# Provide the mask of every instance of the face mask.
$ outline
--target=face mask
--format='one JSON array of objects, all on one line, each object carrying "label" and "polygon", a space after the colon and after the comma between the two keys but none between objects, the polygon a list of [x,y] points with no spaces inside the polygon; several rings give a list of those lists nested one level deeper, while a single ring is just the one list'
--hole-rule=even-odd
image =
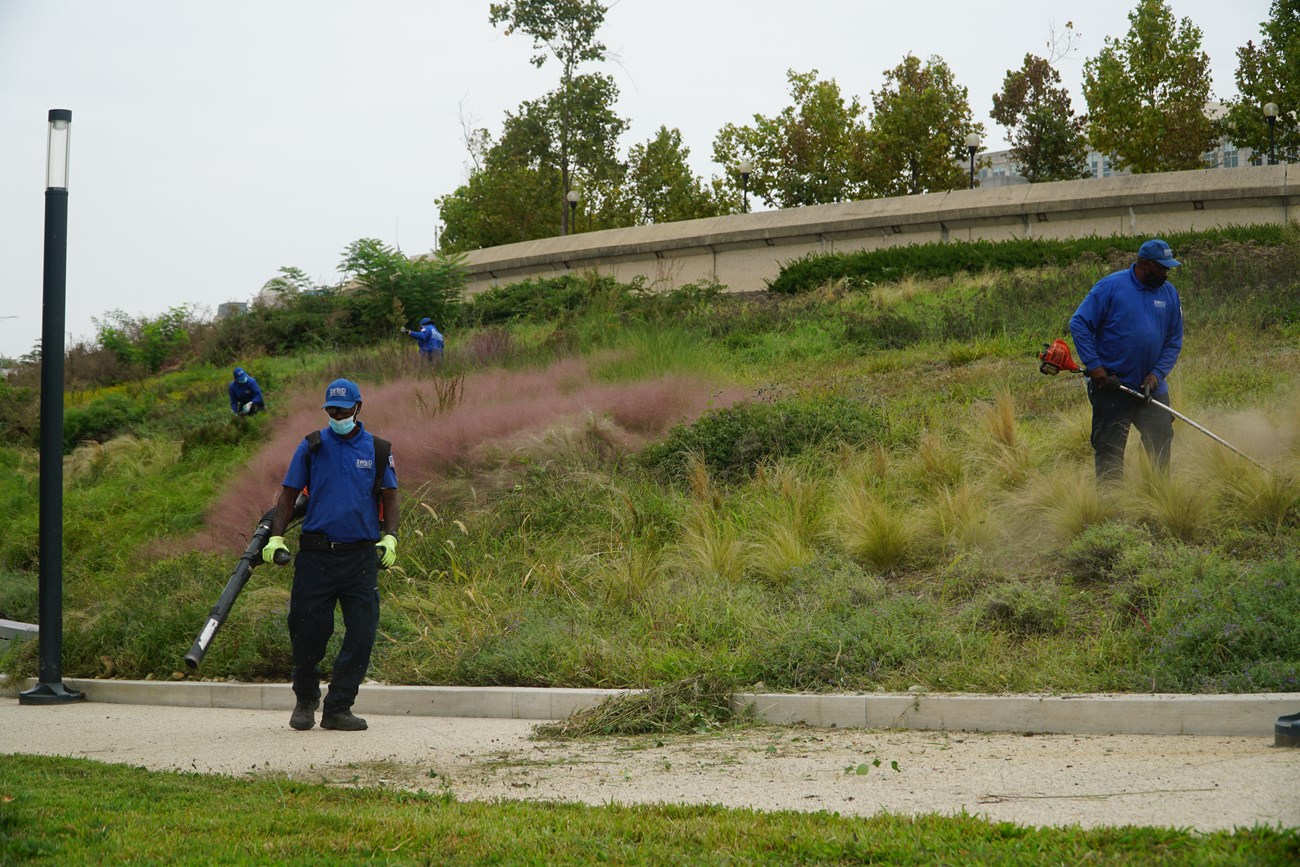
[{"label": "face mask", "polygon": [[341,436],[345,436],[352,432],[356,424],[355,415],[341,420],[337,420],[332,418],[329,419],[329,425],[332,431]]},{"label": "face mask", "polygon": [[248,381],[248,376],[242,375],[238,378],[238,382],[245,385]]}]

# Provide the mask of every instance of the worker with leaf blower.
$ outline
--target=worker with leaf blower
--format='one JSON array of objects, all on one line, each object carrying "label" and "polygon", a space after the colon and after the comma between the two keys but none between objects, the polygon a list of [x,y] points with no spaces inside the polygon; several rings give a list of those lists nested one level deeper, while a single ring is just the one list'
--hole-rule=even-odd
[{"label": "worker with leaf blower", "polygon": [[[1091,436],[1098,481],[1108,482],[1122,479],[1125,448],[1130,426],[1138,427],[1144,448],[1157,467],[1167,472],[1173,434],[1171,414],[1150,404],[1153,400],[1169,406],[1167,379],[1179,357],[1183,336],[1183,318],[1177,289],[1167,280],[1171,270],[1180,265],[1166,241],[1152,238],[1141,245],[1135,265],[1097,281],[1071,318],[1070,327],[1079,360],[1088,377],[1088,396],[1093,409]],[[1140,393],[1140,398],[1121,389],[1121,385]]]},{"label": "worker with leaf blower", "polygon": [[430,362],[441,361],[444,349],[444,337],[428,317],[421,319],[419,330],[398,329],[403,333],[417,341],[421,358]]},{"label": "worker with leaf blower", "polygon": [[315,725],[315,712],[321,704],[318,668],[334,628],[335,605],[342,609],[345,631],[334,665],[320,723],[325,730],[356,731],[367,729],[367,722],[350,712],[367,671],[379,621],[378,567],[389,568],[396,560],[396,531],[399,521],[396,477],[391,444],[365,431],[358,418],[362,405],[360,388],[348,379],[336,379],[328,385],[323,408],[329,416],[328,427],[308,434],[298,445],[286,473],[262,557],[266,563],[276,562],[276,552],[289,550],[284,538],[300,490],[309,489],[287,618],[293,655],[293,689],[297,700],[289,722],[294,730],[309,730]]}]

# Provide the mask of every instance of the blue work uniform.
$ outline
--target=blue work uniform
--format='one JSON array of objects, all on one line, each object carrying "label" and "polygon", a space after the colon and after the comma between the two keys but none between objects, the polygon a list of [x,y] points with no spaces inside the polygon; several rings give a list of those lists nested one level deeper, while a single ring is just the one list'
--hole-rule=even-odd
[{"label": "blue work uniform", "polygon": [[418,342],[420,355],[430,359],[442,355],[444,348],[444,337],[432,324],[424,325],[419,331],[410,331],[410,336]]},{"label": "blue work uniform", "polygon": [[[379,621],[378,558],[374,544],[380,534],[377,500],[374,493],[375,461],[374,438],[358,424],[356,433],[345,439],[327,427],[320,431],[320,447],[312,453],[305,438],[294,453],[282,484],[288,488],[310,490],[302,534],[320,534],[332,547],[310,549],[305,542],[296,557],[288,620],[293,656],[293,690],[300,701],[313,702],[320,699],[320,666],[334,629],[335,603],[342,610],[345,632],[331,671],[329,690],[324,700],[325,715],[350,710],[368,668]],[[398,487],[392,455],[383,469],[382,489]]]},{"label": "blue work uniform", "polygon": [[[379,540],[380,532],[377,507],[373,491],[375,451],[373,438],[358,421],[356,433],[346,438],[337,435],[328,426],[320,431],[320,447],[313,455],[305,438],[298,445],[282,483],[284,487],[309,490],[306,515],[301,532],[325,535],[330,542],[345,543]],[[397,487],[394,458],[390,455],[380,489],[393,489]]]},{"label": "blue work uniform", "polygon": [[236,379],[229,383],[228,389],[231,411],[236,413],[246,403],[253,403],[257,409],[264,409],[264,399],[259,386],[255,378],[246,375],[243,381]]},{"label": "blue work uniform", "polygon": [[1130,268],[1109,275],[1094,285],[1069,322],[1079,361],[1086,371],[1101,367],[1132,389],[1140,389],[1147,374],[1155,373],[1160,382],[1153,394],[1167,395],[1166,379],[1178,360],[1183,338],[1183,319],[1177,289],[1168,281],[1155,290],[1142,286]]},{"label": "blue work uniform", "polygon": [[[1167,378],[1176,363],[1182,346],[1183,320],[1178,293],[1169,281],[1154,290],[1141,284],[1132,268],[1109,275],[1094,285],[1069,322],[1080,363],[1086,371],[1101,367],[1130,389],[1139,390],[1147,374],[1155,374],[1159,380],[1150,398],[1152,402],[1169,405]],[[1172,417],[1166,410],[1119,390],[1103,388],[1090,378],[1086,389],[1093,412],[1090,441],[1094,450],[1096,477],[1103,481],[1115,481],[1123,477],[1124,453],[1130,426],[1138,427],[1144,449],[1158,468],[1167,470],[1173,436]]]}]

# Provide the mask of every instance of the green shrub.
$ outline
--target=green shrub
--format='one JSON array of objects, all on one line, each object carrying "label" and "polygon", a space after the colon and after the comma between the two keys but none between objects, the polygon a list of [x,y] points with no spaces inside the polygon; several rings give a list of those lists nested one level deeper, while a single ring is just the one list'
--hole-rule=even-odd
[{"label": "green shrub", "polygon": [[[1134,237],[1117,235],[1064,240],[1042,239],[1019,239],[995,242],[929,243],[847,253],[812,254],[784,263],[778,275],[767,283],[769,291],[786,294],[806,292],[837,280],[852,280],[855,285],[893,281],[906,277],[943,277],[960,273],[1070,265],[1087,257],[1109,258],[1114,252],[1131,255],[1135,249]],[[1165,235],[1166,239],[1177,249],[1198,241],[1250,241],[1271,246],[1281,246],[1283,226],[1259,225]]]},{"label": "green shrub", "polygon": [[885,433],[885,423],[877,412],[841,398],[832,398],[821,402],[786,400],[772,403],[748,402],[707,413],[692,424],[674,427],[663,442],[652,445],[643,451],[641,458],[644,465],[677,479],[684,479],[691,454],[698,454],[715,479],[734,483],[746,478],[764,461],[795,456],[807,450],[838,442],[860,446],[879,441]]},{"label": "green shrub", "polygon": [[1062,554],[1062,564],[1066,573],[1080,583],[1102,583],[1121,578],[1126,571],[1121,565],[1127,560],[1144,558],[1151,551],[1152,541],[1149,531],[1142,527],[1116,522],[1107,522],[1086,529],[1066,547]]},{"label": "green shrub", "polygon": [[82,407],[73,407],[66,410],[64,416],[64,451],[69,454],[77,444],[90,440],[103,441],[133,430],[134,426],[144,420],[148,414],[148,407],[138,404],[122,394],[111,393],[99,397]]},{"label": "green shrub", "polygon": [[1064,630],[1067,620],[1066,603],[1060,588],[1052,583],[1035,585],[1007,584],[994,587],[985,592],[974,606],[976,621],[980,627],[999,629],[1019,638],[1057,634]]},{"label": "green shrub", "polygon": [[1211,692],[1300,692],[1300,563],[1294,556],[1264,564],[1239,575],[1240,565],[1211,555],[1191,564],[1178,564],[1181,573],[1191,573],[1191,581],[1164,595],[1151,621],[1137,685],[1164,691]]},{"label": "green shrub", "polygon": [[583,274],[567,274],[552,278],[536,278],[494,287],[476,295],[468,306],[467,319],[478,324],[487,325],[519,320],[539,322],[553,320],[586,307],[599,300],[621,307],[631,296],[632,285],[619,283],[612,277],[591,272]]}]

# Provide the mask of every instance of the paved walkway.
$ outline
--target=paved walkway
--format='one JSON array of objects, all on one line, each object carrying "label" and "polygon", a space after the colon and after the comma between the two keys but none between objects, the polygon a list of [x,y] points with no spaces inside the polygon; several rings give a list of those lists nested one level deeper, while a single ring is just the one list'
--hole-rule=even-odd
[{"label": "paved walkway", "polygon": [[1023,735],[767,726],[708,735],[593,739],[578,742],[531,740],[531,720],[369,715],[370,731],[355,733],[289,730],[286,711],[154,706],[89,702],[58,706],[23,706],[9,697],[0,698],[0,754],[20,753],[75,756],[152,768],[253,777],[273,775],[326,783],[450,790],[459,799],[561,800],[593,804],[673,802],[870,815],[884,809],[901,814],[966,812],[1027,825],[1152,825],[1213,830],[1260,824],[1300,826],[1300,750],[1274,748],[1270,737],[1142,735]]}]

